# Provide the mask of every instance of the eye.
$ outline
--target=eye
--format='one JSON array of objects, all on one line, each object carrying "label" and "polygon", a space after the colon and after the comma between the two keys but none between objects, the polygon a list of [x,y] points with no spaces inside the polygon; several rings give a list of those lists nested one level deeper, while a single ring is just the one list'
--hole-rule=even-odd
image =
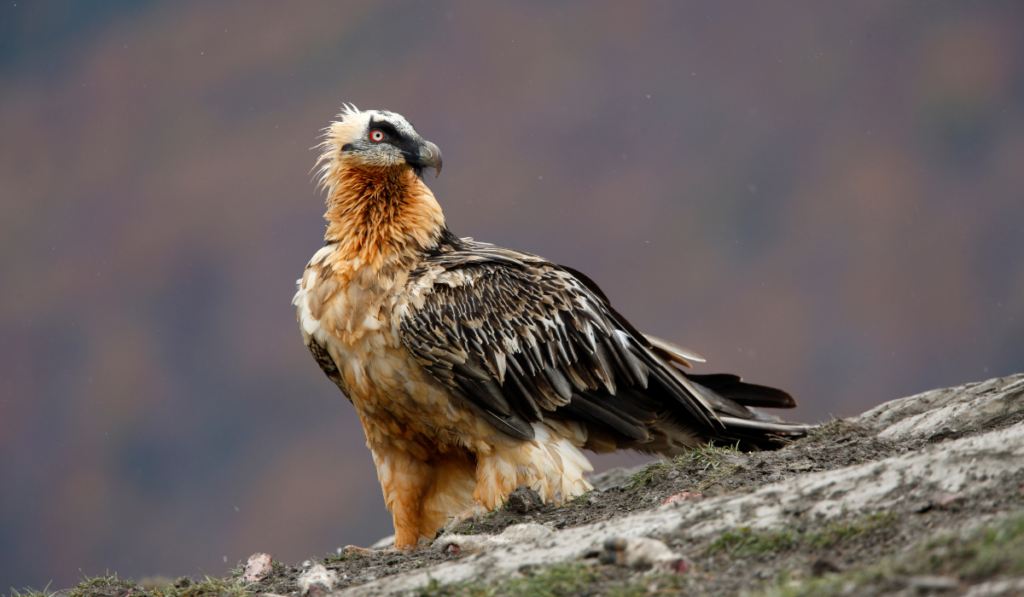
[{"label": "eye", "polygon": [[369,134],[369,139],[375,143],[379,143],[385,140],[386,136],[380,129],[372,129]]}]

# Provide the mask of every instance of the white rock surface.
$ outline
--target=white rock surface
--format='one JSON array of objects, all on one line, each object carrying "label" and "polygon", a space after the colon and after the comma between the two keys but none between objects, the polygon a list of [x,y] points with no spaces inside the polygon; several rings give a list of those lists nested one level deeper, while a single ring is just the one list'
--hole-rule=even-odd
[{"label": "white rock surface", "polygon": [[312,566],[306,571],[299,575],[297,579],[301,595],[314,597],[328,594],[338,582],[338,575],[336,571],[327,569],[323,564],[318,563]]},{"label": "white rock surface", "polygon": [[998,378],[953,388],[935,390],[885,403],[857,417],[850,419],[851,423],[863,425],[877,433],[878,439],[899,440],[914,438],[925,439],[941,434],[955,436],[967,430],[989,428],[1001,420],[1024,411],[1024,374],[1002,378]]},{"label": "white rock surface", "polygon": [[554,533],[551,528],[540,524],[527,523],[511,525],[498,535],[469,535],[451,534],[443,536],[435,542],[432,548],[444,551],[456,546],[459,553],[463,556],[502,546],[544,538]]},{"label": "white rock surface", "polygon": [[[797,515],[829,519],[841,514],[881,512],[908,501],[924,501],[937,494],[954,494],[965,497],[986,490],[1005,476],[1024,468],[1024,424],[1018,422],[1000,430],[929,444],[920,450],[847,468],[807,474],[761,487],[747,494],[733,494],[676,503],[605,522],[573,528],[501,546],[423,570],[393,576],[335,593],[339,595],[385,595],[409,593],[434,581],[444,584],[484,579],[491,581],[516,574],[523,566],[544,566],[577,559],[610,538],[657,536],[667,533],[684,533],[697,539],[740,526],[763,529],[784,525]],[[1024,374],[950,389],[930,392],[884,404],[851,421],[888,438],[943,438],[1012,420],[1024,411]]]}]

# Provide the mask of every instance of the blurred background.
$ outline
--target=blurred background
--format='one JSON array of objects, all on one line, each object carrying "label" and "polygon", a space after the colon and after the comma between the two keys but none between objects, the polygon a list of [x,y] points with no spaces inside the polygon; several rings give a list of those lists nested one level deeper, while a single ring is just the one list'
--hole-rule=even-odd
[{"label": "blurred background", "polygon": [[[109,570],[125,577],[221,574],[258,550],[290,563],[391,534],[391,525],[355,413],[303,347],[290,300],[307,259],[322,245],[324,200],[311,180],[318,136],[344,102],[402,113],[445,152],[444,176],[429,179],[455,233],[543,255],[588,273],[637,327],[694,349],[709,359],[699,372],[727,371],[793,392],[801,406],[786,417],[810,422],[859,413],[888,399],[1024,371],[1024,3],[930,1],[741,3],[699,2],[177,2],[6,1],[0,9],[0,588],[62,588]],[[638,455],[594,459],[598,468],[643,462]]]}]

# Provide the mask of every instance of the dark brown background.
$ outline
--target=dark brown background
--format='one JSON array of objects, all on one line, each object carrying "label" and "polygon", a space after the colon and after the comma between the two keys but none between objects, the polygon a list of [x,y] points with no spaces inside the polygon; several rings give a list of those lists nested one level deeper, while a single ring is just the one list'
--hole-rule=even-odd
[{"label": "dark brown background", "polygon": [[454,232],[544,255],[587,272],[638,327],[696,349],[711,362],[700,371],[730,371],[790,390],[802,404],[791,416],[809,422],[856,413],[890,398],[1024,370],[1024,5],[1017,2],[505,2],[355,3],[7,1],[0,9],[0,589],[72,585],[80,575],[219,574],[258,550],[292,563],[348,543],[365,544],[391,531],[355,412],[319,370],[302,345],[290,300],[306,260],[321,245],[323,200],[311,181],[317,135],[345,102],[400,112],[445,151],[444,175],[430,180]]}]

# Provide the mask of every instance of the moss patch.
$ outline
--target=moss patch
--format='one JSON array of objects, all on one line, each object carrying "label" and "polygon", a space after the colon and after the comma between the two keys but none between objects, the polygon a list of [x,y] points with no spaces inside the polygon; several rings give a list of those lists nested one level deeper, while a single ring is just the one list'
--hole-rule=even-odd
[{"label": "moss patch", "polygon": [[726,457],[738,453],[736,446],[716,446],[712,443],[706,446],[693,449],[684,454],[665,461],[654,462],[641,469],[626,486],[628,491],[660,484],[673,471],[679,470],[686,472],[703,474],[704,480],[695,488],[699,491],[706,487],[718,482],[723,478],[728,476],[739,467],[729,464],[725,461]]},{"label": "moss patch", "polygon": [[842,542],[870,532],[893,527],[896,523],[897,516],[890,513],[881,513],[858,519],[852,522],[831,522],[818,529],[801,529],[793,527],[760,531],[755,531],[747,527],[740,527],[723,533],[706,548],[708,555],[725,552],[738,557],[743,557],[808,548],[812,550],[829,549],[838,545]]},{"label": "moss patch", "polygon": [[913,578],[925,575],[947,576],[964,583],[970,583],[1001,577],[1012,577],[1024,574],[1024,513],[1017,513],[1011,516],[963,533],[944,533],[925,542],[901,558],[856,571],[817,578],[780,582],[763,593],[766,597],[786,597],[835,596],[857,594],[879,594],[901,590],[911,583]]},{"label": "moss patch", "polygon": [[978,580],[1000,575],[1011,575],[1024,574],[1024,512],[997,524],[987,525],[964,536],[953,534],[943,534],[927,542],[906,565],[908,569],[930,574],[944,574],[953,575],[968,581]]},{"label": "moss patch", "polygon": [[248,585],[235,578],[214,578],[208,576],[198,582],[184,577],[176,581],[164,580],[158,582],[138,584],[131,580],[121,580],[115,574],[101,577],[86,578],[66,592],[67,597],[245,597],[252,594],[248,589]]}]

